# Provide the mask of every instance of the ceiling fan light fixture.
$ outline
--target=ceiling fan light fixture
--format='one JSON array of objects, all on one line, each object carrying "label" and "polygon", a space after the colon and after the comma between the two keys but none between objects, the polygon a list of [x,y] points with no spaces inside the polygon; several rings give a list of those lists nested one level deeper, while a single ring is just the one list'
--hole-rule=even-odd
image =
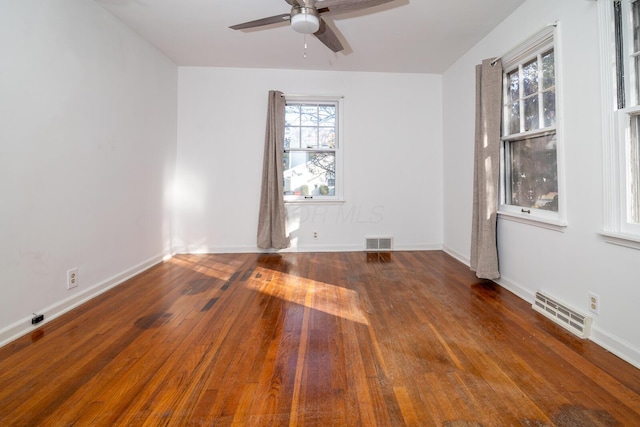
[{"label": "ceiling fan light fixture", "polygon": [[318,13],[315,9],[302,7],[292,9],[291,18],[291,26],[294,31],[305,34],[312,34],[318,31],[320,25]]}]

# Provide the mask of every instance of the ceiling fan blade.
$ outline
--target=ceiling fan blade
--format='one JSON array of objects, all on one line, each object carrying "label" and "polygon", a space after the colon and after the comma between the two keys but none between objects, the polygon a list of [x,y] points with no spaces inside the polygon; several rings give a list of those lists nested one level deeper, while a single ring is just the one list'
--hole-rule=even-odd
[{"label": "ceiling fan blade", "polygon": [[338,52],[343,50],[344,48],[333,30],[327,25],[323,19],[320,19],[320,26],[318,31],[313,34],[325,45],[334,52]]},{"label": "ceiling fan blade", "polygon": [[247,22],[228,27],[235,30],[252,28],[262,26],[284,22],[288,22],[290,20],[290,16],[289,12],[284,14],[277,15],[275,16],[269,17]]},{"label": "ceiling fan blade", "polygon": [[329,12],[340,13],[356,11],[372,7],[391,2],[392,0],[323,0],[321,1],[316,1],[315,6],[321,13],[326,11],[327,8]]}]

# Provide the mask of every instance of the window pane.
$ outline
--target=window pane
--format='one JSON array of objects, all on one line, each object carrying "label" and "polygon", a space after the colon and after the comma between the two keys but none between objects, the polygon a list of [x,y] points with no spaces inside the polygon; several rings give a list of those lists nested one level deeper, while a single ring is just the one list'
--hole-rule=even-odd
[{"label": "window pane", "polygon": [[511,104],[510,108],[509,123],[509,134],[514,134],[520,132],[520,102],[516,102]]},{"label": "window pane", "polygon": [[525,118],[525,131],[537,129],[539,128],[539,121],[538,96],[534,96],[524,100]]},{"label": "window pane", "polygon": [[640,52],[640,2],[632,2],[632,14],[633,36],[633,40],[634,52]]},{"label": "window pane", "polygon": [[332,152],[297,152],[286,152],[284,155],[284,195],[310,196],[335,196],[335,154]]},{"label": "window pane", "polygon": [[543,93],[543,103],[544,123],[544,127],[555,126],[556,117],[555,110],[555,90],[550,90]]},{"label": "window pane", "polygon": [[558,211],[558,191],[556,141],[555,134],[510,142],[508,147],[510,156],[509,172],[510,178],[507,203],[513,205],[529,208],[536,208],[554,211]]},{"label": "window pane", "polygon": [[301,126],[317,126],[319,121],[318,112],[318,107],[315,105],[310,106],[308,105],[301,105]]},{"label": "window pane", "polygon": [[508,75],[509,87],[509,98],[511,102],[515,102],[520,98],[519,91],[519,75],[517,70]]},{"label": "window pane", "polygon": [[555,76],[554,55],[553,50],[542,55],[542,62],[543,73],[542,89],[549,89],[555,85]]},{"label": "window pane", "polygon": [[285,105],[285,126],[300,126],[300,105]]},{"label": "window pane", "polygon": [[318,129],[314,127],[302,127],[301,130],[301,136],[302,140],[301,143],[303,148],[318,148]]},{"label": "window pane", "polygon": [[614,10],[615,32],[615,47],[616,69],[616,73],[617,105],[618,109],[625,108],[626,104],[625,93],[625,84],[624,65],[625,59],[622,26],[623,19],[622,12],[622,7],[620,1],[613,1]]},{"label": "window pane", "polygon": [[319,142],[321,148],[335,148],[335,133],[334,128],[319,128]]},{"label": "window pane", "polygon": [[[632,16],[633,38],[633,49],[635,53],[640,52],[640,3],[636,1],[632,3]],[[640,76],[640,59],[636,56],[633,61],[635,69],[635,82],[636,104],[637,105],[640,98],[640,84],[638,76]]]},{"label": "window pane", "polygon": [[640,77],[640,56],[637,56],[633,58],[633,62],[631,66],[635,67],[635,74],[636,78],[635,82],[636,102],[635,106],[640,104],[640,81],[638,81],[638,77]]},{"label": "window pane", "polygon": [[640,122],[640,116],[631,116],[631,136],[628,148],[628,164],[627,168],[628,172],[627,185],[628,199],[628,208],[627,221],[633,223],[640,224],[640,144],[639,140]]},{"label": "window pane", "polygon": [[300,148],[300,127],[285,127],[285,132],[284,147],[285,149],[294,148]]},{"label": "window pane", "polygon": [[319,105],[319,126],[328,126],[335,127],[336,120],[336,109],[335,105]]},{"label": "window pane", "polygon": [[526,96],[534,94],[538,91],[538,66],[537,59],[535,59],[528,63],[523,66],[523,95]]}]

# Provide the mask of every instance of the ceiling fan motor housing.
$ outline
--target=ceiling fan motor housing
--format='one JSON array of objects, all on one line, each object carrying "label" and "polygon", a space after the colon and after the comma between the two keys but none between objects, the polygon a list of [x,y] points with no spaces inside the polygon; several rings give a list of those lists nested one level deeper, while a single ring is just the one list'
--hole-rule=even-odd
[{"label": "ceiling fan motor housing", "polygon": [[[317,2],[313,0],[285,0],[288,5],[292,6],[290,13],[284,13],[235,25],[229,28],[236,30],[241,30],[278,24],[289,20],[294,31],[305,34],[313,34],[318,40],[335,53],[343,51],[344,47],[331,25],[321,18],[321,14],[329,13],[333,15],[348,12],[353,12],[388,3],[395,0],[324,0]],[[317,5],[321,5],[318,10]]]},{"label": "ceiling fan motor housing", "polygon": [[312,34],[318,31],[320,23],[319,20],[319,13],[315,8],[309,7],[293,7],[290,14],[291,16],[291,27],[297,32],[305,34]]}]

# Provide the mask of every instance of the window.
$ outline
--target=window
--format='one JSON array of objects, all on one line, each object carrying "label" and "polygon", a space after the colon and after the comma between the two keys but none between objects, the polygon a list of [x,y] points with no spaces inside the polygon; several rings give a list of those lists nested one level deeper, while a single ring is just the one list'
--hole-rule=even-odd
[{"label": "window", "polygon": [[549,26],[503,58],[503,102],[502,191],[500,213],[509,216],[516,216],[524,219],[551,224],[552,228],[563,225],[561,181],[559,179],[559,160],[556,105],[556,61],[554,41],[554,26]]},{"label": "window", "polygon": [[619,231],[640,235],[640,170],[640,166],[638,154],[638,142],[640,118],[640,92],[639,88],[640,66],[640,1],[616,1],[614,3],[616,31],[616,75],[618,98],[617,102],[618,128],[618,145],[617,150],[621,168],[621,179],[618,185],[620,193]]},{"label": "window", "polygon": [[284,156],[284,193],[285,201],[330,201],[341,200],[341,139],[340,134],[341,98],[328,98],[324,99],[295,97],[286,98],[285,115]]},{"label": "window", "polygon": [[624,0],[624,1],[599,2],[601,25],[601,38],[603,57],[603,91],[604,105],[610,105],[612,109],[604,111],[605,179],[605,215],[604,234],[612,238],[610,242],[640,248],[640,5],[640,1]]}]

